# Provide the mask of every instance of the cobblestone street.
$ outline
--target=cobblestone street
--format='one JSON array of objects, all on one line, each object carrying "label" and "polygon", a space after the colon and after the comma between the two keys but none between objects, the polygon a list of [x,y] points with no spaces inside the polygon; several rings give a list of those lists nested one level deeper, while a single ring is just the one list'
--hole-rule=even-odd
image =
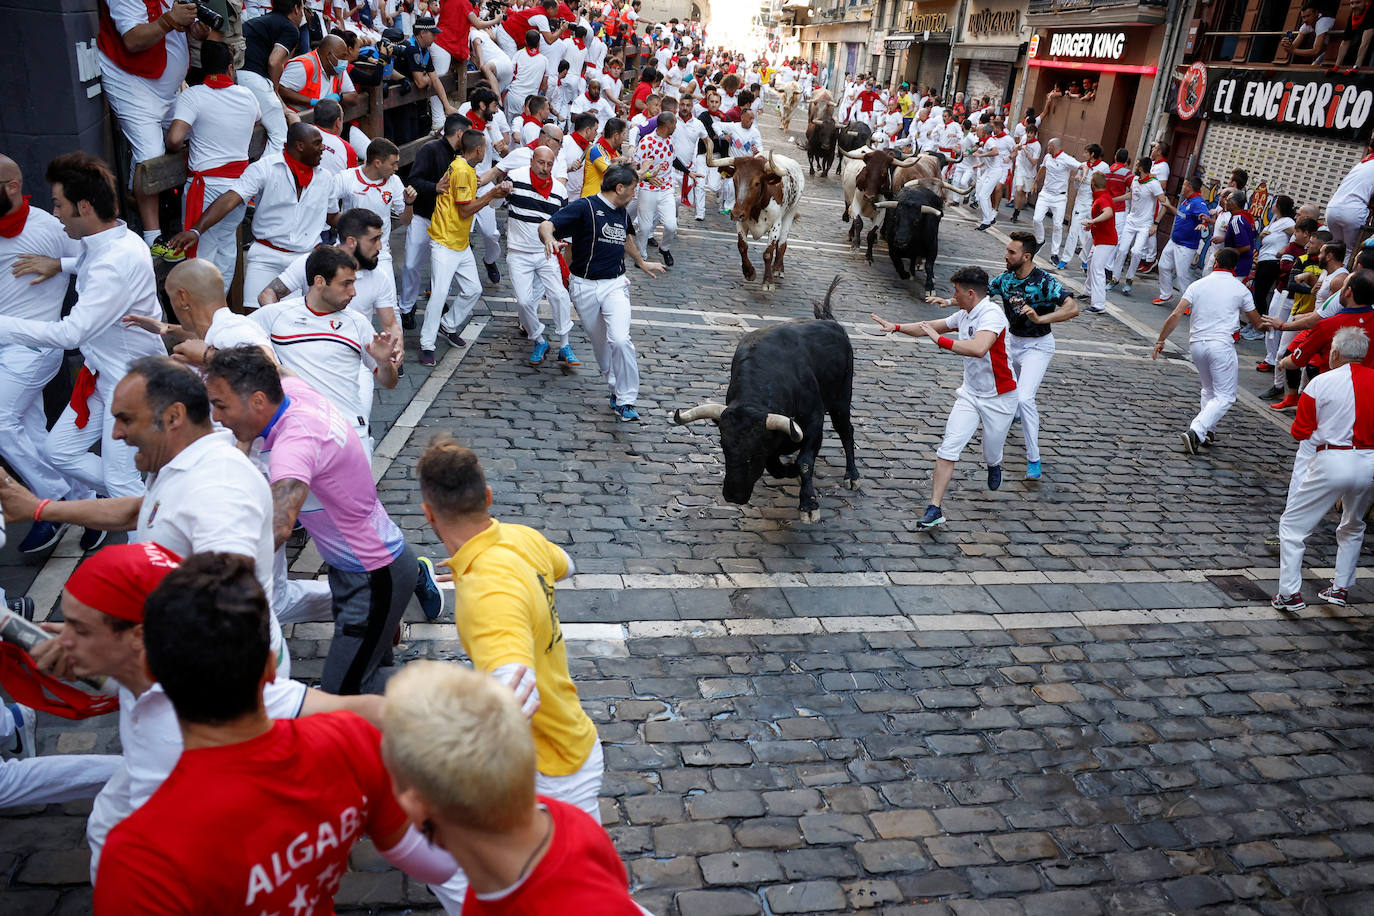
[{"label": "cobblestone street", "polygon": [[[419,553],[442,559],[421,512],[414,463],[434,433],[449,432],[482,457],[499,519],[536,526],[569,551],[579,572],[557,595],[575,681],[606,747],[601,815],[625,862],[637,900],[658,916],[703,916],[870,911],[891,915],[1229,912],[1367,914],[1374,911],[1374,591],[1369,542],[1349,609],[1314,602],[1334,563],[1333,513],[1308,543],[1304,612],[1283,618],[1269,606],[1279,563],[1273,540],[1292,469],[1291,414],[1277,415],[1245,389],[1261,390],[1256,344],[1242,343],[1242,396],[1203,455],[1182,455],[1178,436],[1197,409],[1197,376],[1186,356],[1186,325],[1158,363],[1148,357],[1162,319],[1153,276],[1140,278],[1133,297],[1055,327],[1058,349],[1040,395],[1045,479],[1025,482],[1021,426],[1012,427],[1001,490],[988,492],[977,440],[964,454],[943,507],[950,523],[933,533],[916,528],[961,362],[927,342],[879,336],[871,311],[904,322],[940,316],[894,270],[880,241],[871,267],[846,243],[838,178],[809,178],[778,290],[742,281],[731,223],[711,205],[704,223],[684,209],[674,269],[653,281],[632,269],[633,333],[643,376],[639,424],[617,423],[581,327],[571,341],[585,365],[574,374],[528,366],[507,277],[476,311],[465,350],[443,350],[434,370],[417,365],[413,331],[405,378],[374,410],[375,470],[384,502]],[[816,469],[821,521],[799,522],[796,481],[762,481],[747,507],[720,500],[723,463],[714,425],[673,426],[672,409],[724,398],[732,352],[743,331],[806,316],[838,273],[835,311],[855,345],[854,417],[862,489],[842,488],[842,449],[831,429]],[[0,910],[10,915],[89,911],[84,803],[0,815]],[[336,902],[341,913],[439,912],[432,896],[360,845]],[[936,292],[950,294],[949,274],[966,263],[1000,272],[1010,210],[983,234],[963,206],[943,218]],[[12,595],[31,593],[46,616],[79,557],[72,531],[49,558],[0,553],[0,580]],[[114,717],[74,723],[40,717],[41,753],[119,752]],[[460,658],[450,596],[436,624],[411,607],[398,658]],[[289,630],[295,677],[318,677],[331,626],[301,623]],[[292,564],[296,575],[320,574],[319,553],[305,543]],[[805,161],[768,115],[761,122],[774,149]],[[1081,288],[1076,260],[1064,279]]]}]

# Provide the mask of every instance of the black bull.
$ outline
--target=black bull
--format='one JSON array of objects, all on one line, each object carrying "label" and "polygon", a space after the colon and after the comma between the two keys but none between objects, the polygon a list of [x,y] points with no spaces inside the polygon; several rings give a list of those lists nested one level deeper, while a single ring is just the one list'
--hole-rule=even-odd
[{"label": "black bull", "polygon": [[807,151],[810,174],[814,175],[818,166],[820,168],[822,177],[827,177],[834,164],[839,130],[833,118],[828,116],[819,121],[812,122],[807,128]]},{"label": "black bull", "polygon": [[[803,522],[819,520],[819,506],[813,482],[814,464],[823,439],[824,420],[827,413],[843,445],[846,457],[845,486],[857,490],[860,479],[855,461],[853,427],[850,416],[854,365],[852,346],[844,329],[833,317],[829,300],[840,278],[836,276],[823,302],[814,308],[815,320],[799,319],[752,331],[739,342],[732,363],[725,404],[711,403],[673,412],[674,423],[683,424],[698,420],[712,419],[719,428],[725,467],[723,498],[730,503],[746,504],[764,470],[776,478],[800,477],[799,508]],[[797,453],[794,461],[784,462],[781,457]]]},{"label": "black bull", "polygon": [[[928,295],[934,289],[933,274],[938,252],[940,223],[943,213],[941,196],[926,187],[905,187],[895,201],[880,201],[875,206],[886,211],[882,232],[894,267],[899,277],[905,280],[915,271],[918,262],[925,261],[924,289]],[[912,264],[909,272],[906,266],[908,260]]]}]

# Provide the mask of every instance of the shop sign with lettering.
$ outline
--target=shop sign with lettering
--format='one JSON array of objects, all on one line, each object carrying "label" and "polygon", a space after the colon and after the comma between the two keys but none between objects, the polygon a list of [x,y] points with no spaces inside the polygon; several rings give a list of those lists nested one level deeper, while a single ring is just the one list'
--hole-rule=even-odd
[{"label": "shop sign with lettering", "polygon": [[1230,123],[1247,124],[1336,139],[1363,140],[1368,137],[1374,114],[1374,76],[1328,76],[1316,73],[1301,76],[1265,71],[1209,68],[1207,75],[1208,93],[1205,109],[1209,118]]},{"label": "shop sign with lettering", "polygon": [[968,34],[975,37],[1016,35],[1020,30],[1020,9],[977,9],[970,11],[967,22]]},{"label": "shop sign with lettering", "polygon": [[1108,61],[1118,60],[1122,57],[1126,44],[1126,34],[1122,32],[1055,32],[1050,35],[1047,52],[1042,44],[1041,49],[1048,58],[1092,59]]}]

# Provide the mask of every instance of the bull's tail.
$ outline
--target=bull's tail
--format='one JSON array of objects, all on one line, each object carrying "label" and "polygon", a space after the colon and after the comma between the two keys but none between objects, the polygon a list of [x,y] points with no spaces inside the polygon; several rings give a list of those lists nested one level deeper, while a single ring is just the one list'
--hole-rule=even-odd
[{"label": "bull's tail", "polygon": [[823,301],[814,307],[814,312],[815,318],[823,320],[835,320],[831,306],[831,299],[835,289],[841,281],[841,275],[837,275],[832,282],[829,287]]}]

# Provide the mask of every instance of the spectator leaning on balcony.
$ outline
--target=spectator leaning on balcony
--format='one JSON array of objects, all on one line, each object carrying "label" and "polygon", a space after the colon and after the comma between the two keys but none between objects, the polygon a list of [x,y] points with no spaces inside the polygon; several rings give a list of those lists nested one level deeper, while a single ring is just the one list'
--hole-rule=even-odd
[{"label": "spectator leaning on balcony", "polygon": [[1351,0],[1350,11],[1344,25],[1340,30],[1342,40],[1336,62],[1337,66],[1352,70],[1366,64],[1370,55],[1371,41],[1374,36],[1374,14],[1370,9],[1370,0]]},{"label": "spectator leaning on balcony", "polygon": [[1288,62],[1320,64],[1325,60],[1329,37],[1335,25],[1334,17],[1326,14],[1315,0],[1309,0],[1303,6],[1300,13],[1300,25],[1294,38],[1285,37],[1280,44],[1281,51],[1288,53]]}]

